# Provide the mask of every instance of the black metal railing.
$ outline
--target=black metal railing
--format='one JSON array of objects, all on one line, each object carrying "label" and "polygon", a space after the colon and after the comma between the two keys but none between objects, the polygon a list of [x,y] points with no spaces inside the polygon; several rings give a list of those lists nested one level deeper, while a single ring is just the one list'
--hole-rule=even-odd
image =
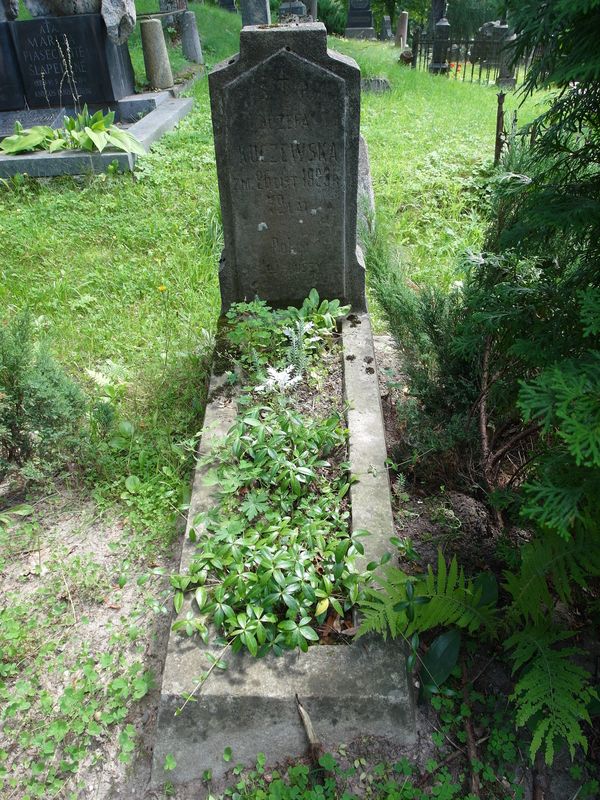
[{"label": "black metal railing", "polygon": [[414,30],[412,38],[413,59],[412,64],[413,68],[430,71],[435,74],[445,75],[449,79],[466,82],[485,84],[495,84],[507,88],[511,88],[522,82],[530,64],[532,56],[513,64],[510,40],[492,40],[488,41],[478,38],[454,40],[451,35],[443,39]]}]

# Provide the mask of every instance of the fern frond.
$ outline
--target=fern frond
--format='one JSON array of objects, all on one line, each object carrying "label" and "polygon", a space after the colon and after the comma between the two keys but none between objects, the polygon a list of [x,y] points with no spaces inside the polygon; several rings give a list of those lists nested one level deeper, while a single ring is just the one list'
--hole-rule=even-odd
[{"label": "fern frond", "polygon": [[506,641],[505,648],[512,651],[513,673],[521,673],[510,699],[515,703],[517,727],[532,723],[533,735],[530,750],[532,761],[540,747],[544,747],[545,760],[548,765],[552,763],[557,744],[566,741],[572,758],[578,744],[587,752],[587,740],[581,728],[581,722],[591,723],[587,707],[597,694],[589,683],[589,673],[572,661],[572,656],[579,652],[575,647],[564,647],[559,649],[554,647],[572,636],[571,632],[550,630],[546,628],[532,626],[514,634]]},{"label": "fern frond", "polygon": [[482,607],[479,602],[480,592],[475,589],[472,581],[466,579],[462,568],[459,569],[456,557],[453,557],[448,568],[441,549],[438,553],[438,564],[437,575],[429,564],[428,574],[425,580],[415,585],[415,594],[428,599],[427,603],[416,607],[415,618],[408,627],[407,635],[417,632],[422,632],[439,626],[446,627],[452,625],[465,629],[472,633],[481,628],[485,628],[488,634],[492,635],[495,628],[495,612],[489,607]]},{"label": "fern frond", "polygon": [[519,572],[506,571],[504,587],[512,597],[510,613],[526,621],[540,622],[553,603],[551,588],[555,592],[559,599],[566,603],[570,603],[572,598],[572,585],[587,586],[587,577],[600,575],[600,549],[595,536],[579,533],[568,541],[556,534],[547,533],[542,537],[537,538],[521,548],[521,564]]},{"label": "fern frond", "polygon": [[[439,550],[437,575],[430,567],[426,578],[417,580],[397,568],[388,566],[378,573],[379,589],[367,589],[361,605],[362,620],[358,635],[374,632],[394,638],[399,635],[408,636],[438,627],[455,626],[473,632],[483,627],[491,636],[495,629],[494,609],[479,605],[480,591],[475,589],[472,581],[466,579],[455,558],[447,565],[443,555]],[[406,584],[413,581],[415,602],[413,606],[414,618],[410,620],[405,609],[395,610],[396,605],[406,602]]]},{"label": "fern frond", "polygon": [[395,639],[404,629],[406,625],[406,614],[394,610],[394,606],[405,597],[405,586],[410,577],[400,569],[388,566],[378,572],[378,589],[367,587],[360,605],[362,619],[356,638],[369,633],[379,633],[386,640],[388,634]]}]

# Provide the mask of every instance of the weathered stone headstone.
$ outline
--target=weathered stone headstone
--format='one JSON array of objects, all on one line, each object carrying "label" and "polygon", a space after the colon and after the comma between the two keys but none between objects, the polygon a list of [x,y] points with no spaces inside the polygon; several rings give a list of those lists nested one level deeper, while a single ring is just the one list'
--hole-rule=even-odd
[{"label": "weathered stone headstone", "polygon": [[393,38],[391,20],[388,15],[384,15],[382,19],[382,24],[381,31],[379,37],[380,41],[387,41]]},{"label": "weathered stone headstone", "polygon": [[384,77],[377,76],[361,79],[361,88],[363,92],[370,92],[376,94],[382,94],[391,91],[391,85],[388,79]]},{"label": "weathered stone headstone", "polygon": [[398,20],[398,21],[395,39],[395,46],[403,49],[407,46],[408,28],[408,23],[409,15],[407,11],[402,11]]},{"label": "weathered stone headstone", "polygon": [[217,66],[209,78],[212,115],[225,244],[220,273],[221,292],[224,309],[233,302],[260,297],[276,305],[299,304],[314,286],[323,297],[337,297],[361,310],[365,306],[364,267],[356,242],[360,91],[360,71],[352,59],[327,50],[326,28],[321,22],[265,28],[249,27],[241,29],[239,55]]},{"label": "weathered stone headstone", "polygon": [[142,45],[146,75],[151,88],[162,89],[173,87],[173,77],[161,23],[158,18],[141,20],[140,26]]},{"label": "weathered stone headstone", "polygon": [[308,12],[311,16],[312,20],[316,22],[318,17],[318,0],[310,0],[308,8]]},{"label": "weathered stone headstone", "polygon": [[189,61],[200,64],[204,63],[200,40],[198,32],[196,14],[192,11],[186,11],[181,16],[181,37],[182,51],[185,58]]},{"label": "weathered stone headstone", "polygon": [[219,0],[219,6],[223,9],[232,13],[237,13],[237,8],[236,8],[234,0]]},{"label": "weathered stone headstone", "polygon": [[98,13],[71,16],[42,18],[10,23],[17,60],[19,65],[28,106],[34,108],[80,104],[87,103],[93,105],[113,102],[134,92],[134,75],[127,45],[116,45],[108,38],[104,21]]},{"label": "weathered stone headstone", "polygon": [[280,21],[284,22],[291,17],[304,18],[307,14],[307,9],[305,4],[300,0],[286,0],[286,2],[281,3],[279,9],[279,17]]},{"label": "weathered stone headstone", "polygon": [[373,17],[370,2],[370,0],[350,0],[345,35],[348,38],[371,39],[377,38],[375,32],[373,25]]},{"label": "weathered stone headstone", "polygon": [[24,107],[24,92],[20,73],[10,33],[9,23],[0,21],[0,110],[12,110]]},{"label": "weathered stone headstone", "polygon": [[242,17],[242,25],[245,26],[271,24],[271,13],[269,0],[240,0],[240,6]]}]

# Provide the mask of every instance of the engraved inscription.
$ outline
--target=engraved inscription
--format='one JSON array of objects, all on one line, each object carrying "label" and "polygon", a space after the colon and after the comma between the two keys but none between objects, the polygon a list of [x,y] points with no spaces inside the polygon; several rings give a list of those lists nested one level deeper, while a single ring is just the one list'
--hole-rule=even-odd
[{"label": "engraved inscription", "polygon": [[295,297],[314,286],[324,295],[335,296],[343,284],[345,249],[344,207],[345,199],[345,161],[343,81],[328,71],[287,52],[281,51],[236,80],[227,90],[229,183],[234,225],[235,262],[243,283],[242,290],[247,297],[257,293],[275,300]]}]

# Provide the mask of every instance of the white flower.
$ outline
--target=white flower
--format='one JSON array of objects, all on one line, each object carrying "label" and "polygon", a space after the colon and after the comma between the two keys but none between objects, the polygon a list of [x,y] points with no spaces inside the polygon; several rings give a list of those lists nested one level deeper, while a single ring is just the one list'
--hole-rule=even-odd
[{"label": "white flower", "polygon": [[278,391],[282,392],[290,388],[301,380],[301,375],[292,376],[294,369],[294,365],[290,365],[283,370],[278,370],[270,366],[267,367],[268,377],[264,384],[258,385],[254,391],[261,392]]}]

